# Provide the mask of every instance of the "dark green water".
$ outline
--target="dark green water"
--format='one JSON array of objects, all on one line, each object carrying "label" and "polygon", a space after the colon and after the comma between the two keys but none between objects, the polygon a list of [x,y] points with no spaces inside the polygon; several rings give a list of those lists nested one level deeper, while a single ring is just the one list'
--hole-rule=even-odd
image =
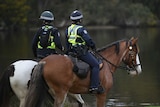
[{"label": "dark green water", "polygon": [[[138,43],[140,48],[140,52],[139,54],[142,66],[142,70],[143,70],[142,74],[136,77],[132,77],[128,75],[126,71],[117,69],[117,70],[114,74],[114,84],[107,98],[106,99],[106,107],[137,107],[142,106],[140,107],[155,106],[160,106],[160,69],[159,71],[160,60],[159,55],[160,57],[160,32],[159,28],[145,28],[141,29],[100,29],[88,30],[89,33],[97,45],[97,49],[108,44],[115,41],[126,38],[131,38],[132,36],[137,37],[139,37]],[[0,69],[2,70],[6,68],[9,64],[17,60],[22,59],[32,59],[33,57],[31,49],[31,41],[33,37],[34,33],[33,31],[28,31],[30,32],[21,32],[9,34],[8,33],[0,32]],[[83,95],[83,97],[89,107],[95,107],[95,97],[91,95]],[[64,33],[65,32],[61,31],[63,45],[64,43]]]}]

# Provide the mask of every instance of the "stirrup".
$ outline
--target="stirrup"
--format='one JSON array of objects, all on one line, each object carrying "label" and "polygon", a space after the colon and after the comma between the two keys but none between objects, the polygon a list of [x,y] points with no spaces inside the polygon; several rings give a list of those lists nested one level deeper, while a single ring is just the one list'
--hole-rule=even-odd
[{"label": "stirrup", "polygon": [[89,91],[90,93],[95,94],[100,94],[104,93],[104,88],[101,86],[94,88],[90,88]]}]

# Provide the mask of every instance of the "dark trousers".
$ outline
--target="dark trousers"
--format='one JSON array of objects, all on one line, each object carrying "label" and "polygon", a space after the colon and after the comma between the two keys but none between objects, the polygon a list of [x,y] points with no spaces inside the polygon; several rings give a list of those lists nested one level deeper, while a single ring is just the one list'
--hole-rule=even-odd
[{"label": "dark trousers", "polygon": [[80,59],[90,65],[91,69],[91,81],[90,88],[94,88],[98,87],[100,83],[99,74],[99,70],[100,70],[98,61],[90,52],[86,52],[86,54],[84,55],[79,56],[79,60]]},{"label": "dark trousers", "polygon": [[49,56],[47,55],[56,54],[56,51],[53,49],[37,49],[37,57],[41,59],[44,59],[42,58]]}]

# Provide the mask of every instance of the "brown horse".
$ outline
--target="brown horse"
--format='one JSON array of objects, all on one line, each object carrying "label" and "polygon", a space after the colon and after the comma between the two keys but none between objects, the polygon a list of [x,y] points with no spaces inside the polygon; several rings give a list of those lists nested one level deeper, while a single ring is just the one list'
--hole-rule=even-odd
[{"label": "brown horse", "polygon": [[[86,78],[82,79],[79,78],[73,71],[73,69],[74,65],[69,57],[64,55],[51,55],[41,60],[36,67],[33,73],[33,78],[35,79],[31,79],[31,84],[28,95],[26,99],[26,103],[25,107],[38,107],[40,106],[43,99],[44,95],[45,94],[40,91],[45,91],[45,89],[50,92],[50,96],[51,94],[55,100],[54,106],[57,107],[62,107],[68,92],[70,93],[79,94],[90,94],[88,90],[89,89],[90,81],[90,72],[88,73]],[[101,84],[105,90],[104,93],[98,94],[96,94],[96,99],[97,107],[104,107],[105,105],[106,97],[109,91],[113,84],[113,74],[117,68],[121,68],[128,71],[132,74],[137,75],[142,72],[141,71],[141,67],[138,55],[139,51],[137,43],[138,38],[132,38],[129,40],[125,40],[117,41],[109,45],[108,46],[98,50],[96,53],[103,59],[103,66],[100,71],[99,76],[100,76]],[[126,66],[121,66],[120,63],[123,61]],[[44,79],[47,86],[47,88],[44,88]]]}]

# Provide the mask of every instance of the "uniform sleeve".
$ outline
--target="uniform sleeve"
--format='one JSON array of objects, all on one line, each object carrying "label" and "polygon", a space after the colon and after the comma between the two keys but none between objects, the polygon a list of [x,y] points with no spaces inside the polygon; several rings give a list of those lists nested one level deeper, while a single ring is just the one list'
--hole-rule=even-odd
[{"label": "uniform sleeve", "polygon": [[37,46],[39,39],[39,37],[41,29],[39,29],[34,36],[32,42],[32,48],[33,54],[36,58],[37,56],[37,47],[39,46]]},{"label": "uniform sleeve", "polygon": [[60,34],[57,28],[52,31],[52,32],[54,36],[54,40],[55,44],[58,49],[63,50],[62,43],[61,44]]},{"label": "uniform sleeve", "polygon": [[90,36],[87,31],[84,27],[80,28],[78,30],[78,35],[80,35],[85,41],[87,46],[93,49],[95,48],[95,44],[91,37]]}]

